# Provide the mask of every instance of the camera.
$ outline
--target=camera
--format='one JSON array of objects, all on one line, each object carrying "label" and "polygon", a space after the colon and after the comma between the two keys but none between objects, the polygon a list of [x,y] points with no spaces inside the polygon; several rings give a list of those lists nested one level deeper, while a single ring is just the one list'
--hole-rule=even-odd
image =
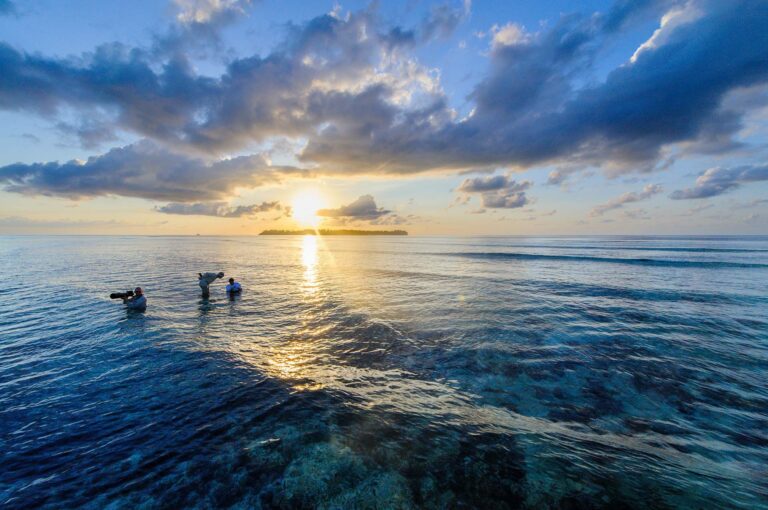
[{"label": "camera", "polygon": [[123,292],[111,293],[110,296],[111,299],[123,299],[134,296],[134,292],[130,290],[126,292]]}]

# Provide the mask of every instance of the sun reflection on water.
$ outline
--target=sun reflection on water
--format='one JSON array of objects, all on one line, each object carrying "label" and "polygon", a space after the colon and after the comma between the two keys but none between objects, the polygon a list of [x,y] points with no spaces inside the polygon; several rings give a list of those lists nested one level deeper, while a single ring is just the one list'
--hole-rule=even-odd
[{"label": "sun reflection on water", "polygon": [[300,256],[304,270],[303,277],[300,281],[300,288],[305,297],[306,308],[298,315],[302,323],[299,329],[293,333],[288,341],[270,349],[266,358],[266,370],[272,376],[289,383],[295,391],[315,391],[323,388],[322,377],[316,377],[322,370],[317,367],[317,354],[313,347],[311,331],[307,323],[311,321],[317,300],[321,298],[319,294],[318,273],[318,237],[313,235],[307,235],[302,238],[300,247],[301,251]]},{"label": "sun reflection on water", "polygon": [[317,281],[318,246],[317,236],[307,235],[302,238],[302,263],[305,268],[303,284],[303,289],[306,294],[314,294],[318,291]]}]

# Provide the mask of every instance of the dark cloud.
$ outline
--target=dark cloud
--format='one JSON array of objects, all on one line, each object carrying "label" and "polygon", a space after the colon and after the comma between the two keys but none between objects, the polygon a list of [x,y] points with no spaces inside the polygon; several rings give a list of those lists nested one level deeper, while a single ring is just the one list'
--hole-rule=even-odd
[{"label": "dark cloud", "polygon": [[653,196],[663,191],[662,187],[658,184],[650,184],[645,186],[641,192],[627,192],[612,200],[603,204],[594,207],[590,214],[592,216],[600,216],[609,211],[622,208],[625,204],[633,203],[649,199]]},{"label": "dark cloud", "polygon": [[391,213],[391,211],[378,207],[372,195],[364,195],[349,204],[333,209],[322,209],[316,212],[318,216],[333,218],[342,218],[368,220],[376,220]]},{"label": "dark cloud", "polygon": [[647,17],[651,15],[657,15],[661,12],[674,6],[683,4],[685,0],[617,0],[604,15],[600,16],[602,27],[606,32],[614,32],[620,29],[630,21],[639,17]]},{"label": "dark cloud", "polygon": [[162,213],[180,215],[196,215],[211,216],[227,218],[238,218],[246,216],[251,216],[262,212],[279,211],[290,211],[290,206],[284,206],[277,201],[265,202],[258,204],[231,206],[228,203],[219,201],[220,202],[180,203],[170,203],[164,206],[158,207],[155,210]]},{"label": "dark cloud", "polygon": [[463,181],[456,191],[466,194],[471,194],[476,193],[480,194],[483,208],[471,212],[477,214],[485,212],[485,208],[493,209],[504,208],[517,208],[522,207],[530,203],[525,191],[533,184],[529,181],[517,182],[508,175],[493,175],[473,178],[468,178]]},{"label": "dark cloud", "polygon": [[530,202],[525,192],[514,192],[512,193],[486,193],[482,195],[482,201],[483,207],[492,209],[499,208],[518,208],[529,204]]},{"label": "dark cloud", "polygon": [[[665,146],[685,141],[693,150],[729,150],[746,108],[723,102],[731,92],[768,81],[768,29],[768,2],[761,0],[693,0],[681,6],[674,2],[620,0],[605,15],[564,15],[550,28],[498,41],[489,52],[489,70],[468,95],[474,112],[459,120],[431,73],[414,61],[407,50],[426,37],[440,37],[467,9],[435,7],[423,26],[413,31],[385,26],[372,7],[341,18],[332,13],[286,28],[286,40],[271,54],[231,59],[220,77],[198,75],[190,62],[189,47],[179,41],[160,51],[160,43],[145,49],[113,44],[98,47],[93,53],[64,59],[26,53],[0,43],[0,109],[34,112],[60,124],[62,111],[98,120],[105,133],[132,132],[170,148],[175,163],[181,151],[210,159],[190,164],[194,190],[188,193],[167,181],[157,188],[188,201],[220,200],[223,192],[204,197],[194,196],[204,188],[204,178],[194,172],[205,168],[215,190],[226,190],[253,180],[211,159],[278,136],[308,141],[299,158],[319,174],[407,174],[429,171],[452,171],[501,166],[521,168],[544,164],[599,165],[614,173],[653,169]],[[134,181],[128,168],[97,164],[118,148],[85,164],[10,165],[0,171],[13,190],[79,196],[118,191],[155,197],[151,187]],[[591,68],[607,37],[638,18],[670,6],[675,9],[633,58],[596,83]],[[215,8],[203,15],[181,18],[178,30],[216,30],[244,12],[249,2],[232,1],[188,3],[192,8]],[[486,207],[517,207],[528,200],[523,191],[481,195]],[[158,150],[133,153],[148,163],[132,162],[139,174],[154,163]],[[95,130],[84,129],[83,144],[98,144]],[[74,175],[97,170],[105,174],[78,180]],[[70,124],[75,133],[89,124],[79,121]],[[183,172],[171,163],[179,182],[184,182]]]},{"label": "dark cloud", "polygon": [[236,187],[251,187],[278,182],[287,175],[301,175],[301,171],[287,167],[272,167],[260,156],[247,156],[212,162],[169,151],[147,140],[124,147],[113,149],[101,156],[94,156],[83,162],[77,161],[30,164],[18,163],[0,167],[0,182],[6,191],[35,195],[59,196],[75,199],[107,195],[118,195],[158,200],[189,201],[214,200],[225,198],[232,194]]},{"label": "dark cloud", "polygon": [[495,175],[491,176],[484,176],[465,179],[457,189],[457,191],[465,193],[473,193],[480,192],[495,191],[511,187],[515,188],[519,191],[526,189],[525,183],[519,184],[507,175]]},{"label": "dark cloud", "polygon": [[61,122],[57,123],[56,128],[66,137],[72,137],[78,140],[80,145],[86,149],[94,149],[99,147],[108,142],[116,141],[118,139],[110,124],[92,119],[87,119],[78,125],[65,122]]},{"label": "dark cloud", "polygon": [[745,183],[761,181],[768,181],[768,165],[757,166],[749,165],[732,168],[725,168],[717,167],[708,169],[697,178],[693,187],[673,192],[670,197],[673,199],[702,199],[717,196],[739,187]]},{"label": "dark cloud", "polygon": [[188,61],[182,57],[169,60],[157,74],[142,53],[119,44],[103,45],[81,62],[54,60],[39,56],[25,55],[4,44],[0,45],[0,109],[31,111],[53,118],[65,106],[78,108],[86,119],[96,114],[103,118],[110,111],[115,110],[114,117],[108,117],[113,125],[159,140],[170,141],[178,140],[183,129],[214,94],[216,89],[214,80],[195,76]]},{"label": "dark cloud", "polygon": [[593,18],[566,16],[549,31],[533,34],[514,44],[503,45],[492,51],[490,74],[476,86],[470,97],[476,103],[473,114],[460,122],[435,122],[448,106],[437,96],[428,109],[399,114],[406,121],[370,125],[364,135],[343,129],[327,130],[311,138],[302,158],[336,168],[353,168],[404,174],[429,169],[452,169],[494,165],[528,166],[566,160],[613,167],[613,172],[655,168],[653,163],[667,144],[696,141],[702,136],[724,140],[740,128],[741,111],[722,111],[721,102],[729,92],[768,80],[768,34],[762,21],[768,17],[768,2],[745,0],[725,3],[704,0],[687,4],[673,21],[667,21],[632,61],[612,71],[602,83],[577,89],[576,80],[599,50],[606,29]]}]

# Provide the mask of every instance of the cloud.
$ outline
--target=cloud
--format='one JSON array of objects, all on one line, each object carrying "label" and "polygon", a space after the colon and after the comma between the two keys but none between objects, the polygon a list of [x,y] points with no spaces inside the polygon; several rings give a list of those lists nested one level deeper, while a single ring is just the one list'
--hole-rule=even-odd
[{"label": "cloud", "polygon": [[484,177],[468,178],[463,181],[457,189],[457,191],[465,193],[473,193],[480,192],[495,191],[507,188],[511,188],[517,191],[521,191],[529,187],[523,183],[518,183],[506,175],[499,174],[499,175],[488,176]]},{"label": "cloud", "polygon": [[245,15],[252,0],[173,0],[176,10],[176,24],[169,26],[165,32],[154,36],[149,55],[157,58],[170,56],[176,58],[189,51],[194,52],[196,57],[203,57],[221,52],[222,44],[220,33],[223,28],[233,23]]},{"label": "cloud", "polygon": [[700,212],[711,208],[714,207],[714,204],[704,204],[697,206],[690,209],[683,213],[681,214],[684,216],[692,216],[697,214]]},{"label": "cloud", "polygon": [[608,202],[594,207],[590,214],[592,217],[600,216],[609,211],[622,208],[629,203],[633,203],[649,199],[653,196],[663,191],[662,187],[658,184],[650,184],[645,186],[641,192],[627,192]]},{"label": "cloud", "polygon": [[494,25],[491,29],[492,38],[491,43],[492,49],[499,49],[505,46],[510,46],[524,44],[528,42],[529,36],[521,25],[510,22],[503,26]]},{"label": "cloud", "polygon": [[632,210],[627,210],[623,212],[623,216],[628,219],[633,220],[647,220],[651,219],[647,211],[643,209],[636,209]]},{"label": "cloud", "polygon": [[87,119],[78,125],[74,125],[66,122],[61,122],[57,123],[56,127],[59,132],[68,137],[73,137],[77,139],[82,147],[86,149],[94,149],[99,147],[108,142],[116,141],[117,137],[109,124],[93,119]]},{"label": "cloud", "polygon": [[548,185],[558,185],[562,184],[567,180],[568,174],[559,170],[554,170],[549,172],[548,177],[546,183]]},{"label": "cloud", "polygon": [[[418,63],[413,46],[429,37],[437,37],[468,12],[467,6],[434,8],[421,28],[411,31],[385,23],[372,7],[341,17],[331,13],[286,28],[286,38],[272,53],[228,59],[219,76],[200,75],[195,69],[192,45],[206,39],[192,30],[215,37],[222,25],[242,16],[248,1],[211,0],[182,3],[178,26],[146,49],[107,43],[79,57],[59,58],[27,53],[0,43],[0,109],[35,113],[55,124],[71,113],[81,118],[70,123],[75,131],[85,126],[81,119],[98,118],[106,133],[128,132],[148,139],[171,152],[205,162],[217,189],[230,189],[237,184],[224,186],[215,168],[218,157],[279,138],[307,141],[296,157],[318,175],[444,173],[499,166],[521,169],[546,164],[599,165],[611,174],[652,170],[668,146],[684,142],[694,150],[704,150],[703,140],[718,140],[718,150],[730,150],[727,142],[740,128],[746,108],[723,100],[734,91],[768,82],[768,34],[763,21],[768,15],[768,3],[760,0],[691,0],[689,9],[698,15],[664,21],[632,58],[597,81],[592,65],[617,29],[660,9],[679,9],[677,2],[621,0],[604,15],[564,15],[550,27],[520,36],[511,25],[495,32],[499,39],[488,55],[489,69],[468,94],[473,113],[460,119],[440,85],[439,74]],[[525,196],[489,197],[489,204],[518,204]],[[111,182],[107,189],[142,187],[136,183]],[[193,198],[190,192],[183,201],[219,200],[226,197]],[[83,144],[99,143],[86,135]],[[130,173],[117,174],[111,180],[129,177]],[[204,180],[196,175],[197,188]]]},{"label": "cloud", "polygon": [[703,136],[725,138],[739,130],[743,110],[722,110],[722,99],[733,90],[768,81],[768,64],[763,56],[768,52],[768,34],[760,20],[768,16],[768,3],[757,1],[718,2],[705,0],[694,2],[703,15],[687,23],[665,23],[655,41],[637,54],[634,60],[612,70],[603,81],[585,80],[586,85],[579,85],[578,77],[583,77],[592,59],[597,57],[608,30],[593,17],[565,16],[549,30],[539,31],[517,44],[497,46],[490,55],[490,72],[475,87],[469,98],[474,102],[473,114],[458,122],[450,118],[448,105],[436,97],[430,109],[409,111],[383,118],[360,133],[342,128],[325,130],[311,137],[301,158],[332,168],[354,168],[358,171],[401,173],[511,165],[523,167],[567,161],[603,166],[612,173],[654,169],[663,148],[671,144],[696,141]]},{"label": "cloud", "polygon": [[18,163],[0,167],[0,182],[6,191],[34,195],[56,196],[76,199],[108,195],[117,195],[167,201],[194,201],[223,199],[233,194],[236,187],[252,187],[279,182],[288,175],[303,175],[302,171],[293,168],[270,166],[262,156],[254,155],[210,162],[164,149],[149,141],[145,140],[82,161],[74,160],[64,163],[57,162],[29,164]]},{"label": "cloud", "polygon": [[317,215],[325,218],[332,219],[334,222],[342,225],[363,222],[367,222],[371,225],[401,225],[410,224],[414,221],[421,220],[419,216],[411,214],[404,216],[398,214],[390,210],[378,207],[372,195],[364,195],[349,204],[333,209],[322,209],[317,211]]},{"label": "cloud", "polygon": [[[522,207],[530,203],[525,191],[533,184],[529,181],[525,181],[519,182],[513,179],[508,175],[491,175],[465,179],[456,190],[467,195],[476,193],[480,195],[483,208],[495,209],[502,208],[517,208]],[[471,212],[478,214],[485,209],[479,209]]]},{"label": "cloud", "polygon": [[375,220],[391,213],[391,211],[378,207],[372,195],[364,195],[349,204],[335,209],[321,209],[317,211],[317,215],[322,217],[335,218],[357,219],[366,220]]},{"label": "cloud", "polygon": [[606,14],[600,16],[603,29],[607,32],[615,32],[624,26],[633,19],[655,15],[662,11],[667,10],[677,5],[684,4],[686,0],[617,0],[610,8]]},{"label": "cloud", "polygon": [[530,201],[524,192],[514,192],[510,193],[486,193],[482,195],[482,201],[483,207],[494,209],[497,208],[517,208],[522,207],[530,203]]},{"label": "cloud", "polygon": [[180,215],[195,215],[212,216],[226,218],[238,218],[246,216],[251,216],[262,212],[277,211],[285,211],[290,212],[290,206],[284,206],[275,201],[258,204],[231,206],[225,202],[179,203],[170,203],[164,206],[158,207],[155,210],[162,213]]},{"label": "cloud", "polygon": [[707,170],[698,176],[693,187],[675,191],[669,196],[673,199],[701,199],[717,196],[739,187],[744,183],[768,180],[768,165],[749,165],[732,168],[713,167]]},{"label": "cloud", "polygon": [[209,23],[224,15],[232,13],[242,14],[252,1],[249,0],[173,0],[178,10],[177,19],[181,24],[204,23]]},{"label": "cloud", "polygon": [[768,204],[768,199],[754,199],[749,202],[741,204],[737,204],[732,207],[732,209],[750,209],[759,206],[763,204]]},{"label": "cloud", "polygon": [[441,38],[447,38],[451,36],[459,24],[468,18],[471,10],[471,0],[464,0],[461,6],[456,7],[452,7],[448,4],[433,5],[428,14],[424,19],[420,28],[420,34],[423,39],[428,40],[436,37]]},{"label": "cloud", "polygon": [[370,221],[369,223],[372,225],[405,225],[412,224],[413,221],[422,220],[419,216],[411,214],[404,216],[399,215],[395,213],[391,213]]}]

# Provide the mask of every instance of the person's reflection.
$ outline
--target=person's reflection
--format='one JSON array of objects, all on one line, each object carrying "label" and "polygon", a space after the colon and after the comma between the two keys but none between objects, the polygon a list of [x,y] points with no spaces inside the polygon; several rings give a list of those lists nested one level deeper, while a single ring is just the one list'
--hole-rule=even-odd
[{"label": "person's reflection", "polygon": [[125,308],[125,318],[119,321],[118,326],[119,331],[132,334],[141,333],[145,331],[147,319],[143,309],[137,309]]},{"label": "person's reflection", "polygon": [[206,315],[210,311],[216,306],[214,304],[216,300],[212,300],[208,298],[204,297],[198,301],[200,314],[202,316]]}]

